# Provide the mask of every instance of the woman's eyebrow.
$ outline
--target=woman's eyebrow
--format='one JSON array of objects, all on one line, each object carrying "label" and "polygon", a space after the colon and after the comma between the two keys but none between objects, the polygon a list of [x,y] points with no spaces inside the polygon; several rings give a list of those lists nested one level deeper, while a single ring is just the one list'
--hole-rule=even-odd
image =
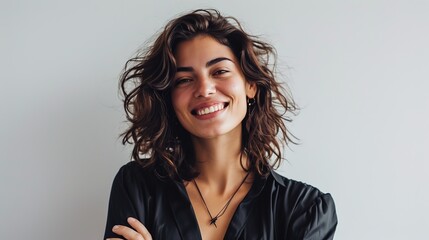
[{"label": "woman's eyebrow", "polygon": [[224,57],[219,57],[214,59],[213,59],[209,61],[206,63],[206,67],[209,67],[221,61],[227,60],[233,62],[231,59]]},{"label": "woman's eyebrow", "polygon": [[[213,59],[209,61],[206,63],[206,67],[209,67],[217,63],[225,60],[233,62],[232,60],[226,57],[219,57],[214,59]],[[190,72],[194,71],[193,67],[177,67],[176,72]]]}]

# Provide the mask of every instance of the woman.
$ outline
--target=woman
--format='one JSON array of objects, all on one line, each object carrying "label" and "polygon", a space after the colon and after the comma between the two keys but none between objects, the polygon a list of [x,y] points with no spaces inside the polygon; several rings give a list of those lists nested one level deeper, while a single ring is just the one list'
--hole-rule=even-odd
[{"label": "woman", "polygon": [[136,239],[332,239],[337,222],[334,203],[330,195],[322,193],[314,187],[282,177],[273,171],[282,161],[281,146],[293,141],[283,122],[291,120],[284,115],[296,109],[292,100],[285,95],[283,87],[275,80],[274,69],[270,69],[269,57],[275,54],[271,46],[245,33],[235,18],[225,17],[215,10],[198,10],[170,21],[152,45],[142,55],[130,60],[121,79],[121,87],[125,97],[124,104],[130,126],[124,134],[123,142],[134,143],[133,161],[122,167],[114,180],[110,199],[105,238]]}]

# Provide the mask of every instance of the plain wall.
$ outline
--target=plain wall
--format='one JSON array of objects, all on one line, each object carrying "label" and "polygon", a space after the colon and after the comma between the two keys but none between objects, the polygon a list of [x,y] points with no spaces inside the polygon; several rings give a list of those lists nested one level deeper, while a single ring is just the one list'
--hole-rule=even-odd
[{"label": "plain wall", "polygon": [[424,0],[382,1],[377,0],[355,1],[332,0],[324,1],[136,1],[99,0],[95,1],[17,1],[0,2],[0,207],[0,239],[101,239],[104,231],[108,199],[112,180],[120,166],[129,161],[130,148],[122,146],[118,135],[126,125],[117,87],[119,75],[126,60],[171,18],[182,12],[197,8],[213,7],[238,18],[249,32],[260,36],[276,46],[279,56],[278,65],[302,111],[291,125],[292,132],[300,138],[300,144],[286,151],[287,160],[278,171],[285,176],[306,182],[332,194],[336,202],[339,221],[336,239],[424,239],[429,225],[429,153],[429,46],[429,2]]}]

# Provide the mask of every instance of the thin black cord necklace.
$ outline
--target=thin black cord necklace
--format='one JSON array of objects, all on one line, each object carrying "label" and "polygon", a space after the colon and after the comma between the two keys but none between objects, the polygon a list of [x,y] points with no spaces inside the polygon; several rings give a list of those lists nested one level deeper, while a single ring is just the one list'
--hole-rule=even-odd
[{"label": "thin black cord necklace", "polygon": [[218,213],[213,217],[208,207],[200,190],[194,178],[193,181],[199,194],[208,213],[211,219],[210,220],[210,225],[215,225],[213,226],[217,227],[216,222],[226,211],[230,203],[236,194],[244,183],[248,176],[250,172],[248,172],[245,177],[240,184],[236,190],[226,203]]}]

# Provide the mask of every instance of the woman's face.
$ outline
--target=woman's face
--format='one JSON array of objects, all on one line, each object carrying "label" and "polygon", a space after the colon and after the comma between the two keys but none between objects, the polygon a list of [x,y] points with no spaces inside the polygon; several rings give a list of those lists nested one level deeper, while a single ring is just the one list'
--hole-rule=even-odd
[{"label": "woman's face", "polygon": [[173,108],[180,123],[189,133],[195,137],[202,138],[215,138],[224,135],[229,134],[233,137],[241,133],[241,124],[246,114],[247,108],[246,96],[252,99],[256,93],[256,85],[250,84],[246,81],[235,56],[230,48],[221,44],[211,37],[204,35],[199,35],[192,39],[180,43],[177,47],[175,55],[177,66],[177,72],[173,80],[174,81],[171,96]]}]

